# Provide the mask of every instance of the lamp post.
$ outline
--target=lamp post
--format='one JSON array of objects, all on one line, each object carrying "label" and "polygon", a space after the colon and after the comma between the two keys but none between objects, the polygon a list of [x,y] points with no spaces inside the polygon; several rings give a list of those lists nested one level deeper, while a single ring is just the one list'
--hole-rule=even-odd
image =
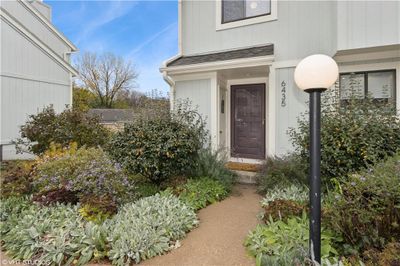
[{"label": "lamp post", "polygon": [[309,148],[310,156],[310,164],[309,179],[310,191],[309,195],[310,205],[309,242],[310,258],[314,261],[321,263],[321,181],[320,174],[321,152],[321,140],[320,136],[321,118],[321,92],[325,91],[334,84],[338,77],[338,67],[336,63],[331,57],[320,54],[305,57],[296,67],[294,74],[295,81],[298,87],[309,94],[310,106],[309,112],[310,134],[310,144]]}]

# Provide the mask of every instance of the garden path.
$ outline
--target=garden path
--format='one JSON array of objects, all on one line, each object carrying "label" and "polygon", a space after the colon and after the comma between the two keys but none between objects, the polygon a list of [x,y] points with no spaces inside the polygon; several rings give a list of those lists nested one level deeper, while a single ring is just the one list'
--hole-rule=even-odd
[{"label": "garden path", "polygon": [[241,185],[237,185],[230,197],[221,202],[213,204],[199,211],[198,216],[200,220],[200,226],[189,233],[186,238],[181,241],[182,246],[166,254],[145,261],[139,265],[154,266],[240,266],[255,265],[255,260],[247,255],[244,247],[243,242],[248,232],[256,226],[258,222],[256,216],[260,211],[260,206],[259,202],[261,198],[256,192],[255,186]]}]

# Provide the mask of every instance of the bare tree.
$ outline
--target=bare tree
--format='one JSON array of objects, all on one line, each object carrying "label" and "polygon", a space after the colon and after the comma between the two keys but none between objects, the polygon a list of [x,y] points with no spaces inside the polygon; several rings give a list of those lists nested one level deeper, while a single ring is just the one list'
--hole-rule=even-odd
[{"label": "bare tree", "polygon": [[94,53],[86,52],[76,60],[76,67],[80,74],[80,79],[83,84],[98,97],[99,103],[102,107],[112,108],[114,100],[119,93],[135,88],[138,74],[130,62],[126,61],[122,58],[111,53],[104,53],[100,55]]}]

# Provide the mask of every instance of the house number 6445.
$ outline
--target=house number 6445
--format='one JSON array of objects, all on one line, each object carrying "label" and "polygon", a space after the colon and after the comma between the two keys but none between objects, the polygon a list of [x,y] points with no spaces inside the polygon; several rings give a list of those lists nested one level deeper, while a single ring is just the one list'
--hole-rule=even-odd
[{"label": "house number 6445", "polygon": [[285,81],[282,81],[281,86],[281,106],[284,107],[286,106],[286,85]]}]

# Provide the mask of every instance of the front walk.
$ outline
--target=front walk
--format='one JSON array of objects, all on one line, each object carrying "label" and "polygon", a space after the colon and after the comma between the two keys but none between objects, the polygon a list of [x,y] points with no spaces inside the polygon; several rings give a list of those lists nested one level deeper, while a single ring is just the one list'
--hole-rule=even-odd
[{"label": "front walk", "polygon": [[256,192],[256,188],[253,186],[237,185],[234,190],[233,195],[221,202],[213,204],[201,210],[198,214],[200,221],[199,227],[190,232],[185,239],[181,241],[182,246],[174,250],[167,254],[144,261],[139,265],[158,266],[240,266],[255,265],[255,260],[249,257],[246,253],[243,242],[248,232],[256,226],[258,222],[256,216],[260,211],[259,202],[261,198]]}]

